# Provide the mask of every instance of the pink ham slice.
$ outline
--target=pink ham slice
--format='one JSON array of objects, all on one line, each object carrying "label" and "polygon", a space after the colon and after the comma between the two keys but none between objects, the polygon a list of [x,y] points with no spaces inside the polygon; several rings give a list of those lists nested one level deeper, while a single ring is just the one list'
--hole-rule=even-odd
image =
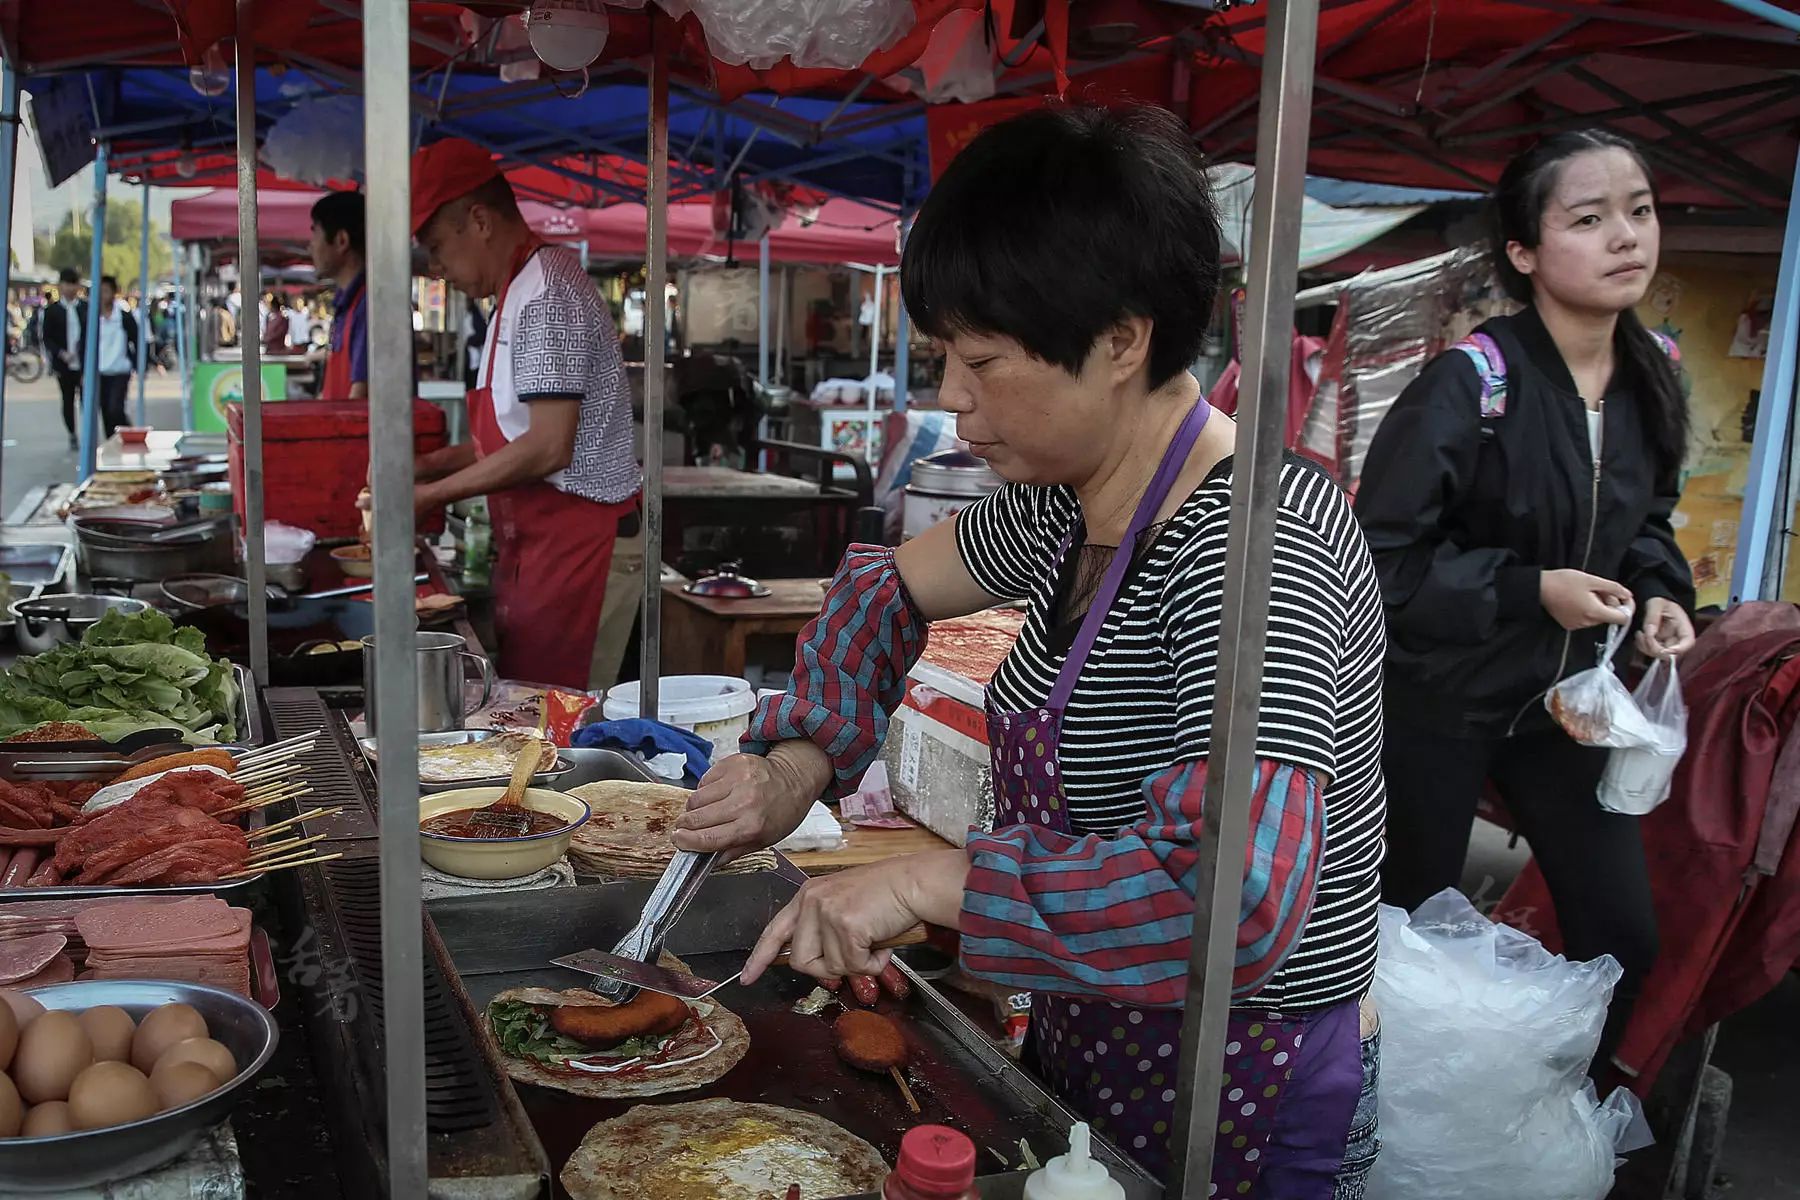
[{"label": "pink ham slice", "polygon": [[7,985],[16,990],[20,990],[71,982],[75,976],[73,964],[67,955],[57,954],[37,973],[29,978]]},{"label": "pink ham slice", "polygon": [[27,980],[46,970],[68,945],[68,937],[57,933],[44,933],[0,942],[0,986],[23,986],[20,981]]},{"label": "pink ham slice", "polygon": [[197,896],[170,904],[151,906],[134,900],[106,905],[78,914],[75,927],[91,951],[130,950],[139,952],[150,949],[183,951],[225,938],[233,938],[246,928],[230,905],[214,896]]}]

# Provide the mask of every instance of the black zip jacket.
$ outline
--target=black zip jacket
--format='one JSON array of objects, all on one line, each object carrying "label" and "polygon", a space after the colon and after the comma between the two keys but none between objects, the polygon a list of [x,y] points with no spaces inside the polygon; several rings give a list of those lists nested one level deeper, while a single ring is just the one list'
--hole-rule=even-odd
[{"label": "black zip jacket", "polygon": [[1485,737],[1540,730],[1550,723],[1540,699],[1555,682],[1596,663],[1605,628],[1565,632],[1539,602],[1540,574],[1569,567],[1614,580],[1633,592],[1640,615],[1647,600],[1662,596],[1692,610],[1695,594],[1688,563],[1675,542],[1670,516],[1679,498],[1679,470],[1658,468],[1643,417],[1649,396],[1622,353],[1602,404],[1602,462],[1594,468],[1583,401],[1559,352],[1534,308],[1483,324],[1506,359],[1507,395],[1504,415],[1483,419],[1481,376],[1466,354],[1452,349],[1434,358],[1400,396],[1372,439],[1355,504],[1381,583],[1389,630],[1385,701],[1389,719],[1449,736]]}]

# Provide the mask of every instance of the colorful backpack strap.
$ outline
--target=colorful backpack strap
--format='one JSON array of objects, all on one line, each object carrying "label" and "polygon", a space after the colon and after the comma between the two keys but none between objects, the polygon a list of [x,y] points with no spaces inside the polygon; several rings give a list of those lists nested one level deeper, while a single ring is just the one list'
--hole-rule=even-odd
[{"label": "colorful backpack strap", "polygon": [[1474,332],[1451,348],[1468,355],[1481,380],[1480,412],[1483,419],[1499,418],[1505,415],[1507,395],[1507,365],[1501,349],[1492,337],[1480,332]]}]

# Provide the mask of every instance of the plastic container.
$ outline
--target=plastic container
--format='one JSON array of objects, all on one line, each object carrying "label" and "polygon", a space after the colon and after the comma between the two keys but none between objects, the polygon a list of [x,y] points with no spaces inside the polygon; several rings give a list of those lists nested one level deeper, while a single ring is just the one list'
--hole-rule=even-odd
[{"label": "plastic container", "polygon": [[973,1142],[963,1133],[942,1125],[923,1125],[912,1128],[903,1136],[896,1168],[885,1180],[881,1194],[883,1200],[977,1200],[978,1194],[974,1187],[976,1151]]},{"label": "plastic container", "polygon": [[[690,730],[713,743],[712,762],[737,752],[740,739],[749,727],[749,718],[756,705],[756,694],[747,681],[740,678],[708,675],[663,676],[660,682],[657,718],[667,724]],[[640,716],[640,686],[637,680],[610,688],[602,706],[602,717],[607,720],[631,719]]]},{"label": "plastic container", "polygon": [[1092,1158],[1090,1153],[1091,1133],[1088,1124],[1078,1122],[1070,1129],[1068,1154],[1054,1158],[1027,1178],[1022,1195],[1025,1200],[1125,1200],[1125,1190],[1112,1177],[1105,1166]]}]

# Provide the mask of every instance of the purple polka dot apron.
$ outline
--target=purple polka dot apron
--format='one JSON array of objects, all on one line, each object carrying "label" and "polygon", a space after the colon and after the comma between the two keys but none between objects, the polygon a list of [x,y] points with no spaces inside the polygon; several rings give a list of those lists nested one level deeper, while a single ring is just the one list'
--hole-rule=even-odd
[{"label": "purple polka dot apron", "polygon": [[[1291,1017],[1236,1011],[1231,1015],[1211,1195],[1289,1200],[1330,1200],[1361,1083],[1360,1037],[1356,1002]],[[1033,1001],[1033,1050],[1046,1081],[1065,1102],[1159,1179],[1166,1176],[1176,1097],[1182,1011],[1141,1009],[1091,998],[1038,994]],[[1029,824],[1067,834],[1071,826],[1057,762],[1064,709],[1130,566],[1131,550],[1167,497],[1211,412],[1203,398],[1184,420],[1133,516],[1043,707],[1022,712],[986,714],[996,799],[996,826]],[[1073,530],[1059,547],[1059,564],[1069,548]]]}]

